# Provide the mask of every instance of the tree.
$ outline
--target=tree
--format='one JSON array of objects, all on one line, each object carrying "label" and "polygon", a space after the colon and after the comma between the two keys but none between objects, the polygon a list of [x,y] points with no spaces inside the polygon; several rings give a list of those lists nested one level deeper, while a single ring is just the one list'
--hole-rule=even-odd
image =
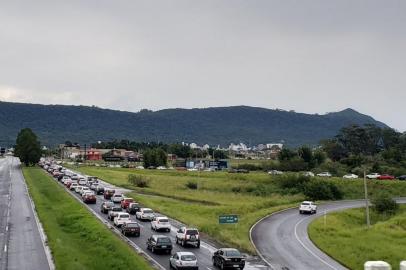
[{"label": "tree", "polygon": [[167,162],[167,155],[165,151],[162,149],[158,148],[156,149],[150,149],[146,150],[143,154],[144,167],[148,168],[149,167],[153,166],[154,167],[162,166],[166,166]]},{"label": "tree", "polygon": [[31,129],[25,128],[20,131],[17,137],[16,142],[15,152],[16,156],[20,158],[21,162],[22,162],[27,166],[31,166],[35,164],[40,160],[41,156],[41,152],[40,143],[37,139],[37,137]]}]

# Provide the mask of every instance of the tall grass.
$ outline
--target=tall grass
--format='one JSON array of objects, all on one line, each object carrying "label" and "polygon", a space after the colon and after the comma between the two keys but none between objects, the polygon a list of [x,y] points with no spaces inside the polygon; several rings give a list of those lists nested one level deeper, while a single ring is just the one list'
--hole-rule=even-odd
[{"label": "tall grass", "polygon": [[344,265],[351,269],[363,269],[363,264],[367,261],[384,260],[392,265],[393,269],[398,269],[400,261],[406,260],[406,206],[401,206],[398,214],[393,216],[376,214],[375,212],[371,212],[371,218],[373,225],[371,229],[367,229],[365,225],[365,209],[353,209],[328,215],[326,219],[326,226],[324,223],[324,218],[319,218],[312,223],[309,228],[310,239],[319,247]]}]

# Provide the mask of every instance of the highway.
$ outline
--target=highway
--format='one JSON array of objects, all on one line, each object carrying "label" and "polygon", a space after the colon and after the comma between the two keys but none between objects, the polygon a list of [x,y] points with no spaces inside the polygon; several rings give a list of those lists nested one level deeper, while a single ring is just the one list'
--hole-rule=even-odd
[{"label": "highway", "polygon": [[[191,251],[196,255],[199,265],[199,269],[210,270],[215,270],[215,267],[213,267],[211,258],[213,253],[217,248],[217,247],[202,240],[200,248],[188,247],[184,248],[179,245],[175,244],[176,229],[183,225],[172,219],[170,219],[172,226],[171,232],[156,232],[150,229],[150,222],[137,221],[134,215],[130,218],[140,223],[141,229],[141,237],[131,237],[125,238],[133,243],[152,259],[159,268],[164,269],[169,269],[169,259],[170,255],[164,254],[155,254],[146,249],[146,243],[148,238],[153,234],[161,234],[169,236],[171,238],[174,248],[172,253],[179,251]],[[98,195],[96,204],[88,204],[89,209],[102,220],[106,224],[112,228],[114,227],[113,222],[107,219],[107,215],[100,212],[100,207],[104,199],[102,195]],[[270,268],[261,260],[259,258],[249,257],[247,260],[245,269],[249,270],[256,269],[266,270]],[[124,193],[128,190],[121,189],[105,182],[101,181],[100,182],[103,186],[116,189],[116,192],[120,193]],[[81,200],[80,195],[73,191],[70,191],[66,188],[64,189],[77,199]],[[64,186],[61,182],[60,186]]]},{"label": "highway", "polygon": [[[313,215],[300,215],[297,209],[291,209],[280,212],[265,218],[257,223],[251,230],[251,238],[258,252],[271,268],[275,270],[342,270],[347,269],[317,248],[309,238],[307,231],[309,225],[313,220],[322,216],[326,213],[365,206],[365,201],[358,200],[356,201],[342,201],[319,205],[317,214]],[[406,203],[406,199],[396,199],[400,203]]]},{"label": "highway", "polygon": [[49,262],[50,258],[47,254],[34,214],[19,164],[19,159],[9,157],[0,159],[0,213],[1,217],[0,222],[0,270],[25,270],[38,269],[45,270],[50,269],[54,266]]}]

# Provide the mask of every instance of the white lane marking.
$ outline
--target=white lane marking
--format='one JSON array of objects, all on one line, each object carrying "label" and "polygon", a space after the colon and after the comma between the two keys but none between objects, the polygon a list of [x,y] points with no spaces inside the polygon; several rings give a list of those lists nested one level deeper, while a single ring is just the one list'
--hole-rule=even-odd
[{"label": "white lane marking", "polygon": [[[297,222],[294,228],[294,232],[296,240],[301,244],[303,248],[304,248],[317,259],[332,269],[337,270],[339,270],[324,260],[316,254],[300,240],[298,235],[297,230],[298,226],[303,222],[311,218],[313,216],[309,216],[305,218],[304,218]],[[328,211],[326,212],[330,212],[339,210],[343,209],[347,209],[349,207],[339,207],[337,208],[331,209]]]},{"label": "white lane marking", "polygon": [[4,247],[4,251],[6,254],[7,250],[7,245],[5,245]]}]

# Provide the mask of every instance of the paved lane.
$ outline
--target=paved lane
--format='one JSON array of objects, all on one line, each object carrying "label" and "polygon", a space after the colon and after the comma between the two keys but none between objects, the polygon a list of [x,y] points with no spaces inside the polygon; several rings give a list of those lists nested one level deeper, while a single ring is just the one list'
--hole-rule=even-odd
[{"label": "paved lane", "polygon": [[[353,208],[358,208],[365,205],[364,201],[360,200],[358,201],[345,201],[326,204],[318,206],[318,213],[314,215],[300,215],[297,209],[290,209],[270,216],[264,219],[254,226],[251,233],[251,237],[258,251],[262,256],[274,270],[316,270],[343,270],[347,269],[320,250],[315,246],[309,238],[307,231],[309,224],[315,219],[321,216],[326,212],[327,213]],[[406,203],[406,199],[398,199],[398,203]]]},{"label": "paved lane", "polygon": [[[3,185],[11,182],[11,194],[10,217],[9,222],[6,226],[8,229],[7,258],[6,269],[11,270],[28,270],[37,269],[46,270],[50,268],[43,244],[26,189],[23,176],[20,168],[18,159],[9,157],[2,161],[0,168],[2,175],[0,178],[0,185]],[[1,207],[0,211],[4,211]]]},{"label": "paved lane", "polygon": [[9,196],[11,191],[10,188],[11,179],[10,178],[8,164],[6,158],[0,158],[0,270],[6,269],[7,263],[7,256],[8,240],[9,234],[8,229],[9,209],[10,211],[9,202]]}]

